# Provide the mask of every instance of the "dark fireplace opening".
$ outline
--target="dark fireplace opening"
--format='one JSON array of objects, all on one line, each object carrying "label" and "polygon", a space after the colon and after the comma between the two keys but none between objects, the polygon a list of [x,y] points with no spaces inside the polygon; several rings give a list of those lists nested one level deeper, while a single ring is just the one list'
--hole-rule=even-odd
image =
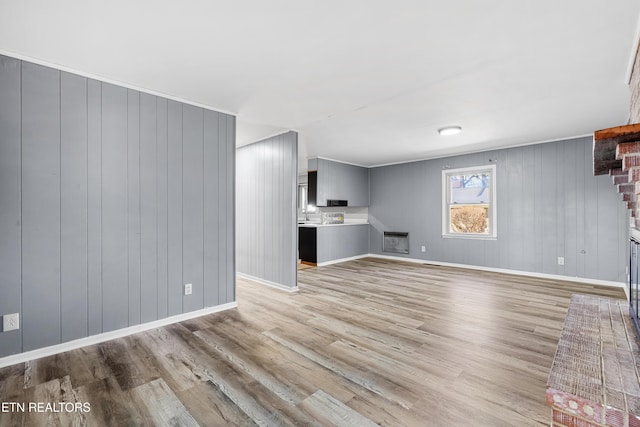
[{"label": "dark fireplace opening", "polygon": [[405,254],[409,254],[409,233],[407,232],[383,231],[383,252],[387,252]]}]

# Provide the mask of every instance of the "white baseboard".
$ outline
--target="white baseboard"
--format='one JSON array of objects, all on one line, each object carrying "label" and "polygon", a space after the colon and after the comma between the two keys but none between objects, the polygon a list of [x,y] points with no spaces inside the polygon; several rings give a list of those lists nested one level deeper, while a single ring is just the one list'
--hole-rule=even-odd
[{"label": "white baseboard", "polygon": [[[0,359],[0,368],[26,362],[95,344],[127,336],[202,316],[238,307],[236,301],[203,309],[117,330],[91,336],[60,344],[5,357]],[[370,253],[362,255],[330,261],[318,264],[318,266],[325,266],[369,257],[415,263],[436,265],[485,271],[533,277],[568,281],[601,286],[608,286],[622,288],[627,292],[626,284],[619,282],[607,281],[603,280],[515,270],[443,262]],[[272,282],[241,273],[236,273],[239,276],[258,283],[291,293],[299,291],[299,287],[291,288],[279,283]]]},{"label": "white baseboard", "polygon": [[331,265],[334,264],[350,261],[360,259],[366,257],[371,256],[371,254],[365,254],[361,255],[356,256],[339,259],[318,263],[317,264],[318,267]]},{"label": "white baseboard", "polygon": [[170,317],[146,323],[95,335],[60,344],[5,357],[0,359],[0,368],[1,368],[57,354],[87,346],[92,345],[142,332],[202,316],[223,311],[237,307],[237,302],[232,302]]},{"label": "white baseboard", "polygon": [[621,282],[608,281],[602,280],[571,276],[523,271],[489,267],[444,262],[402,257],[377,254],[368,254],[369,257],[409,262],[415,263],[436,265],[484,271],[501,273],[540,278],[568,281],[601,286],[606,286],[624,288],[626,293],[626,284]]},{"label": "white baseboard", "polygon": [[237,276],[253,281],[257,283],[277,289],[292,293],[300,291],[297,285],[293,288],[279,283],[270,281],[249,275],[240,272],[236,272]]}]

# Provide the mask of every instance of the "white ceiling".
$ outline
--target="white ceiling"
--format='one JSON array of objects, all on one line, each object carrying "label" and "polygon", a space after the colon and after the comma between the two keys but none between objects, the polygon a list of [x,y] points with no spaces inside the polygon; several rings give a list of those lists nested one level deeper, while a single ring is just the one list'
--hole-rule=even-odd
[{"label": "white ceiling", "polygon": [[[1,52],[212,107],[238,116],[238,146],[290,129],[299,131],[301,169],[306,168],[306,157],[322,156],[367,166],[538,142],[592,133],[599,129],[627,123],[630,99],[627,76],[636,41],[640,4],[637,0],[392,0],[268,0],[202,0],[180,1],[158,0],[64,0],[60,1],[0,0],[0,48]],[[452,124],[463,126],[462,134],[441,138],[436,129]]]}]

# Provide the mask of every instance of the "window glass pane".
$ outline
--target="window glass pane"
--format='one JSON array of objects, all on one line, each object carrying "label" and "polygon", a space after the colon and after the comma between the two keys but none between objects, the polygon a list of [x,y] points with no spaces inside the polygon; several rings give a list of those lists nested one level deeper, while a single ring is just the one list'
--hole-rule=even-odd
[{"label": "window glass pane", "polygon": [[305,211],[307,210],[307,193],[308,189],[307,185],[299,185],[298,188],[298,209]]},{"label": "window glass pane", "polygon": [[466,205],[458,206],[452,205],[450,208],[450,232],[455,233],[465,233],[488,234],[489,230],[488,214],[489,206],[487,205]]},{"label": "window glass pane", "polygon": [[442,227],[443,237],[488,238],[497,238],[496,225],[496,211],[495,207],[496,199],[495,183],[496,165],[488,165],[488,166],[472,167],[453,169],[444,168],[442,175],[443,204]]},{"label": "window glass pane", "polygon": [[449,180],[451,203],[461,204],[488,203],[491,197],[490,176],[487,172],[469,175],[450,175]]}]

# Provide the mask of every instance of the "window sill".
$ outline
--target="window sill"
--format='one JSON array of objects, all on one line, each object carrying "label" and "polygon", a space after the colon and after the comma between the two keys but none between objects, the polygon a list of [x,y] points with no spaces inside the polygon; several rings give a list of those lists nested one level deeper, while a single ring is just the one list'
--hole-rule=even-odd
[{"label": "window sill", "polygon": [[497,240],[497,236],[472,235],[458,235],[448,234],[444,234],[443,233],[442,238],[449,239],[460,239],[481,240]]}]

